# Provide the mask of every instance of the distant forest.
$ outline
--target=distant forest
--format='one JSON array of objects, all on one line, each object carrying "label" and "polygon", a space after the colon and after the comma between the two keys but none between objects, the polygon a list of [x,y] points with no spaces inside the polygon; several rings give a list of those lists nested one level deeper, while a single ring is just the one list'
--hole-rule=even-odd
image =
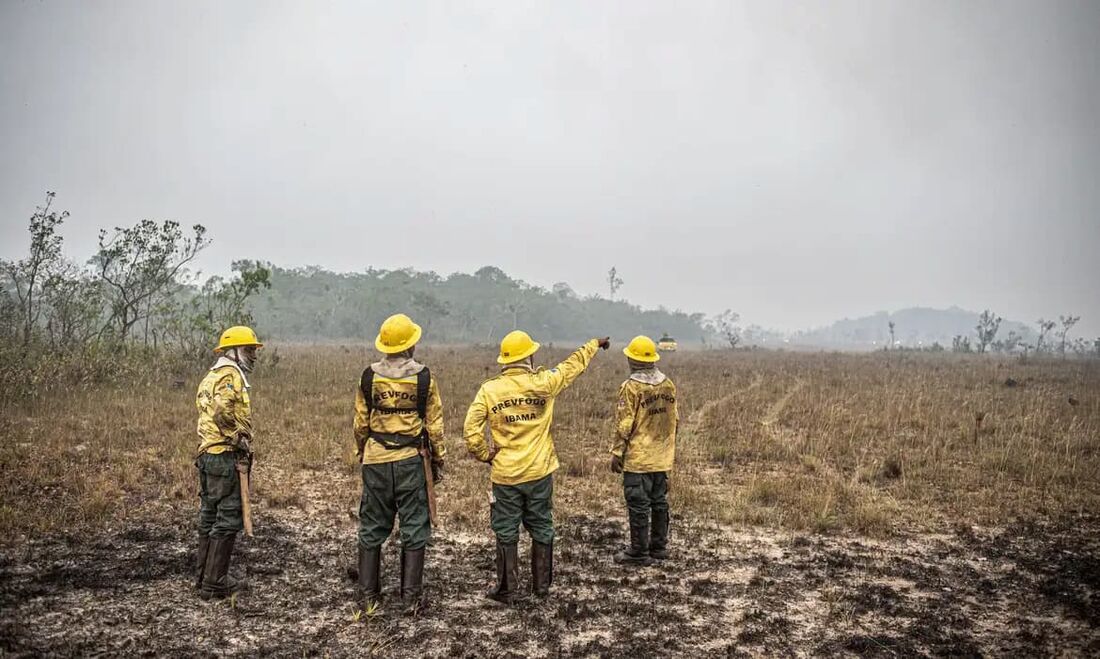
[{"label": "distant forest", "polygon": [[560,281],[549,290],[512,278],[497,267],[485,266],[473,274],[457,273],[444,277],[430,271],[369,269],[360,273],[336,273],[315,267],[288,269],[271,265],[269,287],[248,300],[259,330],[272,338],[295,340],[342,339],[373,339],[382,321],[392,313],[406,312],[424,327],[426,343],[493,343],[514,328],[524,329],[541,341],[582,341],[599,334],[628,339],[642,332],[655,338],[666,332],[684,343],[700,343],[713,336],[705,327],[704,314],[658,309],[646,310],[625,301],[577,295],[569,285]]}]

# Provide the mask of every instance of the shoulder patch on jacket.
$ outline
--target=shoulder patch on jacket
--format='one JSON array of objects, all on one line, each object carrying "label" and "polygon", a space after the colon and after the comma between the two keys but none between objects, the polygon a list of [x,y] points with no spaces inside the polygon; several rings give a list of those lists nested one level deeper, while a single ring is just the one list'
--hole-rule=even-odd
[{"label": "shoulder patch on jacket", "polygon": [[[222,387],[235,391],[238,387],[239,375],[235,369],[227,367],[223,372],[219,372],[217,377],[214,382],[213,386],[215,389]],[[240,388],[243,388],[243,382],[240,383]]]}]

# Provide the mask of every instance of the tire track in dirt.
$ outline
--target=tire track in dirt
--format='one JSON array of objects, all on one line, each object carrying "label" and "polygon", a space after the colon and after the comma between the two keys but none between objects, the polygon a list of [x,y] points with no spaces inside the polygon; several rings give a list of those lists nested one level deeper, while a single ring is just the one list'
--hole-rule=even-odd
[{"label": "tire track in dirt", "polygon": [[[692,480],[692,487],[705,492],[707,497],[717,501],[729,497],[731,488],[748,487],[756,474],[736,465],[721,467],[712,463],[705,454],[702,442],[692,441],[701,435],[703,424],[712,412],[761,387],[763,383],[763,374],[758,374],[749,385],[707,402],[691,414],[686,424],[691,449],[684,473]],[[758,423],[777,441],[783,441],[782,434],[789,431],[782,426],[780,419],[791,401],[809,382],[803,378],[795,378],[794,383],[790,385],[782,395],[768,406]],[[751,608],[751,599],[737,598],[728,598],[720,604],[722,619],[727,626],[745,626],[746,607]],[[765,560],[774,559],[778,555],[777,536],[771,533],[755,534],[756,547],[764,552]],[[715,576],[717,580],[729,584],[746,576],[743,568],[730,573]],[[736,442],[737,437],[730,437],[727,441]]]},{"label": "tire track in dirt", "polygon": [[749,384],[735,389],[725,394],[707,401],[691,413],[686,420],[681,423],[681,428],[678,433],[678,443],[677,450],[685,459],[683,465],[686,472],[690,473],[696,468],[702,465],[702,471],[708,473],[721,472],[708,464],[704,456],[702,444],[696,440],[702,433],[702,428],[708,416],[713,410],[734,400],[760,387],[763,382],[763,374],[758,373]]},{"label": "tire track in dirt", "polygon": [[731,402],[761,387],[764,380],[763,374],[757,373],[750,383],[708,401],[693,411],[682,424],[678,436],[677,452],[685,457],[679,468],[690,477],[702,477],[708,485],[717,485],[716,481],[722,474],[722,469],[710,464],[704,454],[703,444],[697,440],[703,433],[703,427],[707,418],[714,410]]},{"label": "tire track in dirt", "polygon": [[698,408],[690,415],[685,424],[689,433],[693,433],[697,431],[702,424],[706,417],[714,408],[727,402],[737,396],[742,395],[760,387],[763,382],[763,374],[757,374],[751,383],[722,396],[708,401]]},{"label": "tire track in dirt", "polygon": [[[774,442],[790,446],[799,444],[802,438],[796,430],[784,426],[781,422],[782,415],[791,401],[809,382],[803,378],[796,378],[795,383],[778,399],[769,407],[760,423]],[[889,493],[883,492],[860,480],[858,467],[849,477],[823,456],[803,453],[799,456],[820,473],[822,480],[840,483],[849,488],[857,490],[862,494],[870,494],[872,499],[885,499],[892,502],[893,498]]]},{"label": "tire track in dirt", "polygon": [[796,378],[795,384],[789,388],[786,392],[769,407],[761,421],[761,425],[771,428],[779,421],[780,416],[787,406],[792,398],[806,385],[806,380],[800,378]]}]

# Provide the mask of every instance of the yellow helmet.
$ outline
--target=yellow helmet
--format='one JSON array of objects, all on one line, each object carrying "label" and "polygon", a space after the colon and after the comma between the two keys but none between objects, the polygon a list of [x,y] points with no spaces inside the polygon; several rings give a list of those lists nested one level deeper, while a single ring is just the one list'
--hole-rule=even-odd
[{"label": "yellow helmet", "polygon": [[502,340],[500,346],[500,354],[497,359],[498,363],[503,364],[508,364],[520,361],[533,354],[540,348],[540,344],[532,340],[530,336],[525,332],[518,330],[514,330],[505,336]]},{"label": "yellow helmet", "polygon": [[235,347],[254,346],[258,348],[263,346],[252,328],[245,326],[236,326],[226,329],[221,335],[218,344],[214,352],[220,352]]},{"label": "yellow helmet", "polygon": [[394,354],[403,352],[416,344],[422,336],[422,328],[414,322],[406,314],[395,314],[386,319],[382,324],[375,342],[376,350],[386,354]]},{"label": "yellow helmet", "polygon": [[640,362],[652,363],[660,359],[655,343],[648,336],[640,335],[632,339],[630,343],[623,349],[623,353],[630,359]]}]

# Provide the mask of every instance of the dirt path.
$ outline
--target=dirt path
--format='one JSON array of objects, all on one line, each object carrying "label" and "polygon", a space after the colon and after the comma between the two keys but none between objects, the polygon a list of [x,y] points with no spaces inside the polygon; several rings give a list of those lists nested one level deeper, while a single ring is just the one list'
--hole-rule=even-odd
[{"label": "dirt path", "polygon": [[[435,656],[584,656],[721,655],[813,653],[891,656],[918,654],[1095,654],[1100,651],[1098,517],[1084,518],[1049,527],[1019,526],[998,532],[965,530],[947,537],[916,536],[881,542],[851,537],[822,537],[707,526],[682,518],[672,539],[676,556],[662,567],[623,569],[609,559],[624,541],[625,520],[579,517],[560,524],[553,597],[505,609],[480,597],[493,578],[493,546],[489,533],[440,532],[430,552],[427,590],[435,605],[418,618],[405,618],[387,608],[377,615],[356,618],[352,587],[344,574],[353,545],[353,525],[342,502],[326,498],[321,487],[309,499],[310,514],[294,508],[267,512],[256,539],[243,542],[240,563],[255,585],[235,603],[204,603],[195,596],[188,581],[192,544],[191,511],[179,510],[172,525],[145,525],[91,537],[42,540],[0,551],[0,650],[13,655],[117,653],[184,654],[215,652],[285,656],[322,652],[333,656],[408,654]],[[391,543],[384,558],[386,590],[395,588],[397,552]]]}]

